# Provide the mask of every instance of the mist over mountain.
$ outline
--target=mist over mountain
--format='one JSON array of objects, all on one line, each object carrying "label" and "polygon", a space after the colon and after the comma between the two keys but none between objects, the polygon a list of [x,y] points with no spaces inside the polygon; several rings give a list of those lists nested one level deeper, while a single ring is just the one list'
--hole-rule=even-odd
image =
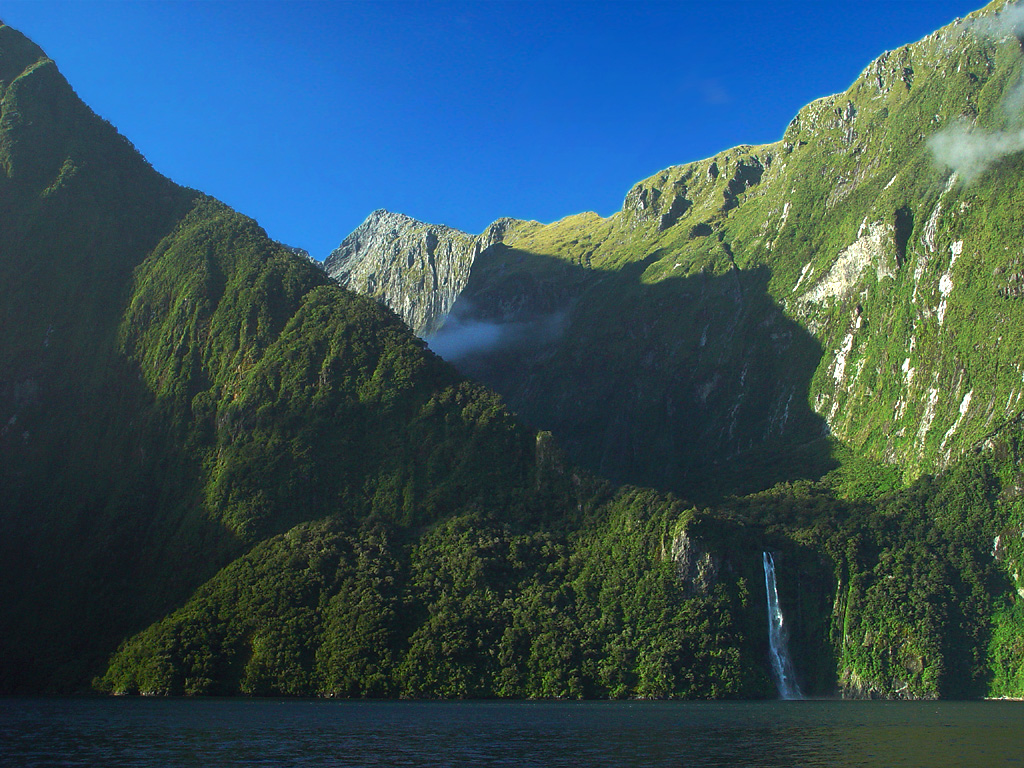
[{"label": "mist over mountain", "polygon": [[378,210],[320,268],[220,202],[162,178],[117,131],[84,106],[47,56],[17,31],[0,25],[0,381],[0,692],[387,697],[773,697],[763,552],[771,552],[780,609],[786,614],[799,686],[807,694],[903,698],[1019,696],[1024,692],[1024,522],[1021,441],[1024,164],[1012,140],[1022,57],[1016,6],[999,3],[876,60],[846,92],[808,104],[774,145],[736,147],[637,182],[614,217],[580,214],[549,225],[503,218],[478,237]]}]

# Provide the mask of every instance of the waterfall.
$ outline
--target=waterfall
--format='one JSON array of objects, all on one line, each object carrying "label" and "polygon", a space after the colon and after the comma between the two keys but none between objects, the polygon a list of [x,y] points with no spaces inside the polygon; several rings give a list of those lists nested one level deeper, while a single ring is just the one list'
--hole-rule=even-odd
[{"label": "waterfall", "polygon": [[802,695],[796,680],[788,649],[788,638],[781,609],[779,605],[773,556],[768,552],[763,552],[763,560],[767,597],[768,622],[772,670],[781,699],[801,699]]}]

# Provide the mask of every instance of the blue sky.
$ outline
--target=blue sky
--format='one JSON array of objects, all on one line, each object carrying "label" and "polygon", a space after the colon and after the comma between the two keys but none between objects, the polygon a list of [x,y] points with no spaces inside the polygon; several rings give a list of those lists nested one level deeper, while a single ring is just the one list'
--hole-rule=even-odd
[{"label": "blue sky", "polygon": [[610,216],[633,183],[673,164],[696,160],[737,144],[775,141],[802,104],[846,88],[876,55],[920,38],[983,3],[951,0],[823,0],[628,2],[319,2],[255,0],[248,2],[121,2],[1,0],[0,19],[29,36],[51,56],[83,100],[126,135],[157,169],[179,183],[203,190],[258,220],[272,236],[322,259],[375,208],[384,208],[477,233],[501,215],[549,222],[587,209]]}]

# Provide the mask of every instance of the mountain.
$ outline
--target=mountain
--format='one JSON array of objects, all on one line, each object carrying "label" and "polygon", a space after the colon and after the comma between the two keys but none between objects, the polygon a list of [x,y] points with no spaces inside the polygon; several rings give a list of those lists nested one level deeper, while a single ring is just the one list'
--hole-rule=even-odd
[{"label": "mountain", "polygon": [[338,287],[314,264],[269,239],[255,223],[196,191],[179,188],[155,172],[121,136],[80,102],[49,59],[18,32],[0,26],[2,113],[0,120],[0,224],[5,234],[0,249],[0,394],[0,475],[3,489],[0,594],[5,619],[0,687],[5,691],[77,688],[86,683],[127,635],[154,622],[256,542],[325,515],[423,520],[476,504],[474,485],[487,489],[484,510],[503,503],[502,478],[529,474],[533,437],[515,426],[493,395],[460,379],[451,368],[426,351],[392,314]]},{"label": "mountain", "polygon": [[[770,685],[756,648],[766,637],[742,587],[743,561],[730,577],[691,586],[659,548],[668,530],[682,537],[697,513],[677,501],[649,491],[617,490],[567,464],[551,438],[518,425],[497,397],[432,354],[392,312],[337,285],[303,255],[270,239],[255,222],[197,191],[178,187],[154,171],[123,136],[84,106],[44,52],[12,28],[0,25],[0,425],[0,615],[0,693],[106,690],[114,692],[446,696],[764,695]],[[615,659],[623,653],[646,661],[622,670]],[[674,550],[681,557],[693,550],[685,536]],[[689,632],[697,624],[715,627],[714,635]]]},{"label": "mountain", "polygon": [[[735,147],[705,160],[669,168],[633,186],[620,212],[606,219],[585,213],[550,224],[502,221],[503,237],[478,253],[444,325],[427,338],[432,348],[499,392],[524,421],[554,434],[575,461],[609,478],[664,489],[720,507],[729,496],[844,475],[853,462],[868,462],[891,489],[903,483],[935,524],[934,487],[978,471],[975,501],[956,507],[979,539],[999,535],[998,545],[977,556],[1006,563],[1005,541],[1017,531],[1016,441],[1022,412],[1021,261],[1018,220],[1022,191],[1021,52],[1024,30],[1018,5],[997,2],[923,39],[878,57],[846,91],[806,105],[773,145]],[[841,675],[851,690],[893,691],[873,673],[847,668]],[[401,264],[402,244],[385,237],[367,260]],[[837,578],[836,605],[849,598],[849,574]],[[878,627],[864,631],[865,646],[879,636]],[[1019,568],[1007,570],[1019,590]]]},{"label": "mountain", "polygon": [[403,215],[379,210],[373,213],[328,256],[324,263],[325,272],[346,288],[381,300],[404,319],[418,335],[430,335],[438,329],[465,285],[472,264],[480,253],[502,237],[508,220],[495,222],[481,236],[471,236],[448,227],[423,224]]},{"label": "mountain", "polygon": [[[1022,430],[1011,403],[988,414],[1021,387],[1014,360],[1017,156],[1011,153],[986,169],[958,165],[957,180],[936,164],[926,138],[974,103],[979,128],[954,123],[942,153],[965,142],[1012,147],[1012,117],[999,121],[1022,57],[1016,38],[991,34],[1009,19],[992,8],[884,59],[876,77],[804,110],[778,146],[736,149],[639,183],[617,217],[583,214],[552,225],[504,220],[479,239],[380,212],[338,254],[347,274],[401,289],[395,305],[424,319],[450,317],[427,345],[381,301],[352,293],[238,211],[159,176],[118,132],[83,105],[46,55],[9,26],[0,26],[0,593],[0,691],[420,697],[772,697],[763,551],[772,553],[797,674],[806,693],[910,698],[1021,695],[1024,685]],[[502,389],[507,400],[453,368],[432,347]],[[897,390],[908,403],[886,422]]]},{"label": "mountain", "polygon": [[[1022,347],[1016,218],[1020,154],[1002,148],[1019,137],[1020,50],[1013,11],[997,14],[998,4],[911,45],[881,55],[845,92],[813,102],[799,112],[776,144],[736,147],[702,161],[672,167],[637,184],[614,216],[578,215],[549,225],[502,221],[503,238],[480,250],[451,308],[448,325],[427,336],[436,350],[501,393],[522,419],[556,434],[580,463],[617,480],[667,488],[689,495],[721,491],[706,487],[709,474],[777,461],[780,453],[791,459],[753,485],[741,479],[737,488],[753,490],[781,479],[818,475],[833,464],[820,439],[828,434],[861,454],[899,467],[907,480],[942,469],[1020,414]],[[365,258],[379,271],[405,257],[403,243],[379,230],[380,244]],[[402,314],[401,304],[382,287],[373,292]],[[427,294],[406,280],[404,290]],[[374,230],[372,217],[359,230]]]}]

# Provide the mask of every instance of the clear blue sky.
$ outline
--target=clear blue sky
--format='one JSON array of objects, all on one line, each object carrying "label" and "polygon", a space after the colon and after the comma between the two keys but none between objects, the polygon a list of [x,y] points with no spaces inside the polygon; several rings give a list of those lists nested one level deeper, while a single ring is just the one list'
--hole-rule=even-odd
[{"label": "clear blue sky", "polygon": [[633,183],[670,165],[702,158],[736,144],[776,141],[800,106],[815,98],[843,90],[882,51],[909,43],[982,5],[982,0],[824,0],[627,2],[271,2],[121,2],[1,0],[0,18],[41,45],[83,99],[131,140],[157,169],[179,183],[206,191],[261,222],[271,236],[323,258],[375,208],[384,208],[476,233],[501,215],[548,221],[585,210],[613,214]]}]

